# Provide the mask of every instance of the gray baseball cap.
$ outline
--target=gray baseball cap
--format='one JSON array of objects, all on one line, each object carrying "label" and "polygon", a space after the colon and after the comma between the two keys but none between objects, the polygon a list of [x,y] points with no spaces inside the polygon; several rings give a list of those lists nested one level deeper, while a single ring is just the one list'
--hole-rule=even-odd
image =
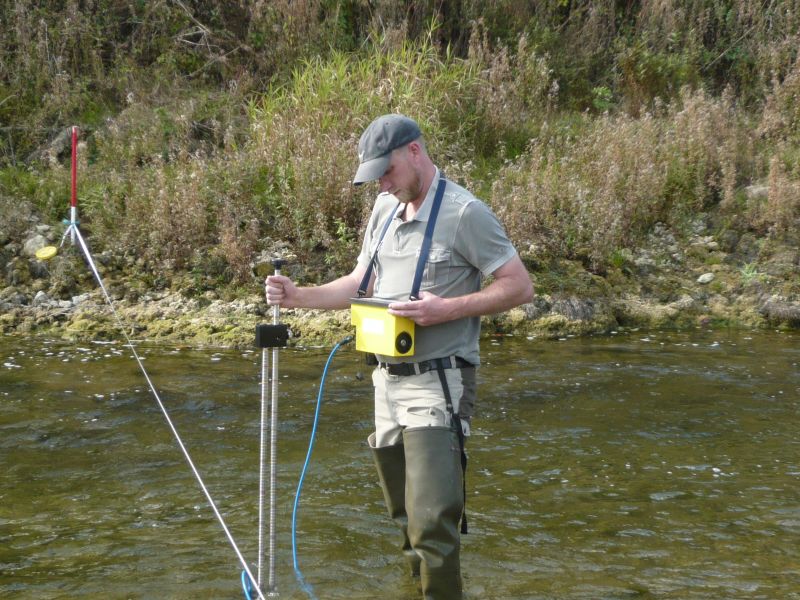
[{"label": "gray baseball cap", "polygon": [[399,114],[389,114],[376,118],[364,131],[359,141],[358,148],[358,153],[360,164],[352,183],[357,185],[378,179],[385,173],[389,165],[392,151],[405,145],[415,140],[421,136],[420,128],[414,120]]}]

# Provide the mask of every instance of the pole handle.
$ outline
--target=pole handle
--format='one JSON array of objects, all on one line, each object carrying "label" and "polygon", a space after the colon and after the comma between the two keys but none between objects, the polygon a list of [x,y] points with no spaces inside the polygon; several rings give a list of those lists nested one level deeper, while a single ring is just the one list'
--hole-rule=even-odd
[{"label": "pole handle", "polygon": [[[275,269],[274,275],[281,275],[281,268],[288,262],[284,259],[277,258],[272,260],[272,263]],[[273,324],[276,325],[279,323],[279,305],[275,304],[277,305],[273,305]]]}]

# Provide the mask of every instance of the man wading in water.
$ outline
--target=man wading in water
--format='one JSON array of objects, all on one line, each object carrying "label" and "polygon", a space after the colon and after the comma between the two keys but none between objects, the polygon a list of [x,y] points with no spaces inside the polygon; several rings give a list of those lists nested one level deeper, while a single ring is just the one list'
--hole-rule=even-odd
[{"label": "man wading in water", "polygon": [[[425,600],[457,600],[462,598],[459,527],[464,511],[462,456],[475,400],[475,370],[479,363],[480,316],[502,312],[532,299],[533,287],[523,264],[492,211],[468,191],[443,177],[428,155],[418,124],[405,116],[395,114],[378,117],[364,131],[358,144],[359,165],[353,184],[379,180],[380,188],[365,234],[357,265],[351,273],[321,286],[298,287],[284,275],[269,276],[265,282],[267,303],[288,308],[345,309],[361,288],[369,296],[389,300],[389,314],[411,319],[416,323],[415,355],[408,358],[376,355],[378,363],[372,375],[375,395],[375,432],[368,437],[389,513],[403,531],[403,549],[413,576],[419,576]],[[434,227],[427,259],[419,259],[425,233],[431,223]],[[421,281],[417,299],[408,298],[420,263]],[[492,281],[481,290],[481,276],[492,276]]]}]

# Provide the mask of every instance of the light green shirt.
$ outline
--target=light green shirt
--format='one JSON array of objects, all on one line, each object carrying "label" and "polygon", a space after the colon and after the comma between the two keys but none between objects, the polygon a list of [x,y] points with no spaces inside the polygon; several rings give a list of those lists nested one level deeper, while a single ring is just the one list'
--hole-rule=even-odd
[{"label": "light green shirt", "polygon": [[[441,297],[456,297],[479,291],[482,276],[488,276],[515,256],[516,252],[501,225],[489,207],[465,189],[448,180],[436,222],[430,251],[419,291],[427,291]],[[380,299],[407,301],[409,297],[423,239],[440,174],[438,170],[419,210],[411,221],[401,220],[404,204],[395,214],[380,246],[375,267],[376,279],[373,296]],[[382,362],[419,362],[439,357],[458,356],[475,365],[479,364],[480,317],[470,317],[426,327],[416,326],[414,356],[409,358],[378,356]],[[382,193],[377,198],[366,230],[358,263],[362,267],[368,267],[384,225],[397,204],[397,200],[392,194]]]}]

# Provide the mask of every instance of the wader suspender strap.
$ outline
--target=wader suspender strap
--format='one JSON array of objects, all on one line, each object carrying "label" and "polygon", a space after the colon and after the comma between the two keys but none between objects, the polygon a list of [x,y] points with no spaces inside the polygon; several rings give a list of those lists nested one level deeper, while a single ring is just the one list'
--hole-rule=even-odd
[{"label": "wader suspender strap", "polygon": [[451,417],[451,421],[456,431],[458,437],[461,454],[463,497],[464,506],[461,521],[461,534],[468,534],[468,527],[466,511],[466,479],[467,457],[465,450],[465,438],[461,424],[460,418],[453,408],[449,387],[446,377],[444,366],[442,363],[443,359],[436,359],[437,371],[442,386],[446,404],[446,408]]},{"label": "wader suspender strap", "polygon": [[428,258],[432,241],[432,237],[436,221],[446,185],[446,179],[441,175],[439,181],[429,216],[421,248],[411,292],[409,297],[411,301],[419,300],[419,290],[421,283],[425,265]]},{"label": "wader suspender strap", "polygon": [[397,212],[397,210],[402,203],[398,202],[394,209],[391,212],[384,225],[377,243],[375,251],[370,261],[369,265],[360,285],[357,293],[358,297],[363,297],[366,295],[368,286],[381,244],[389,227]]},{"label": "wader suspender strap", "polygon": [[[431,245],[433,232],[446,185],[445,177],[440,176],[425,232],[423,242],[421,247],[411,291],[409,298],[413,300],[418,300],[422,277],[429,253]],[[383,227],[374,253],[358,290],[358,297],[366,296],[368,286],[381,244],[384,238],[401,202],[398,202],[397,206],[391,212]]]}]

